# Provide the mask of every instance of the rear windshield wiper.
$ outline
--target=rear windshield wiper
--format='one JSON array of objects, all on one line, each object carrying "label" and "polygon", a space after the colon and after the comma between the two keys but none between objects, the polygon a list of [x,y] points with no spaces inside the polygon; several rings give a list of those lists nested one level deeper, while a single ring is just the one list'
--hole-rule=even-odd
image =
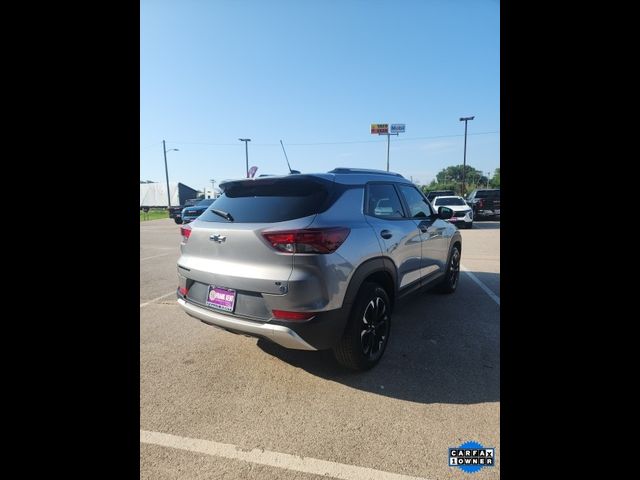
[{"label": "rear windshield wiper", "polygon": [[231,222],[235,221],[234,220],[231,214],[227,212],[225,212],[221,210],[213,209],[213,207],[210,211],[226,219]]}]

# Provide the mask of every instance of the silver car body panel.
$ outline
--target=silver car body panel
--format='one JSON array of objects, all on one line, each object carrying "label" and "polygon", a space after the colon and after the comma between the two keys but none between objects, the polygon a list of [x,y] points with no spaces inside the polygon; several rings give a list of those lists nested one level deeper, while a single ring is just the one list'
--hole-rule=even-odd
[{"label": "silver car body panel", "polygon": [[292,330],[283,326],[249,321],[222,314],[196,306],[182,299],[178,299],[178,304],[190,315],[206,323],[222,328],[254,335],[267,338],[286,348],[305,350],[317,350],[301,338]]},{"label": "silver car body panel", "polygon": [[[358,268],[372,259],[390,259],[395,267],[396,290],[430,281],[444,272],[453,241],[462,241],[456,227],[441,219],[430,220],[426,232],[422,232],[418,219],[389,220],[364,215],[365,185],[369,182],[388,182],[412,185],[410,181],[401,177],[382,174],[313,174],[333,182],[343,190],[338,198],[326,211],[289,221],[272,223],[209,222],[199,218],[190,224],[192,231],[187,242],[182,242],[178,268],[181,287],[198,282],[197,298],[179,298],[178,303],[188,314],[213,325],[270,339],[287,348],[316,349],[291,329],[274,323],[272,311],[313,312],[332,314],[345,306],[345,297]],[[328,254],[293,254],[275,251],[262,236],[263,232],[323,227],[345,227],[350,229],[348,237],[335,252]],[[237,290],[238,300],[236,314],[220,313],[206,306],[203,300],[208,284]],[[383,229],[391,230],[392,237],[386,240],[379,235]]]},{"label": "silver car body panel", "polygon": [[301,311],[320,311],[336,309],[342,307],[345,294],[353,274],[359,265],[372,258],[380,257],[381,249],[373,234],[371,227],[367,222],[362,211],[363,197],[363,188],[348,189],[327,211],[316,216],[308,228],[337,227],[348,227],[350,231],[349,236],[336,252],[324,255],[310,254],[294,254],[294,267],[289,282],[289,294],[278,298],[269,298],[269,303],[279,309]]},{"label": "silver car body panel", "polygon": [[[422,247],[421,233],[415,221],[411,219],[404,219],[390,220],[367,216],[367,221],[372,227],[376,236],[382,244],[384,254],[392,260],[397,269],[398,279],[398,287],[402,288],[419,280],[422,276],[421,269]],[[386,230],[391,234],[390,238],[386,239],[381,236],[382,230]]]},{"label": "silver car body panel", "polygon": [[[204,283],[230,288],[279,295],[283,293],[281,286],[286,288],[293,269],[293,255],[277,252],[266,243],[262,236],[262,232],[273,230],[303,229],[309,226],[315,215],[285,222],[257,224],[237,223],[222,223],[208,222],[197,219],[191,225],[192,231],[187,244],[181,243],[181,256],[177,265],[189,270],[189,278]],[[216,234],[218,239],[226,237],[222,242],[216,240]]]}]

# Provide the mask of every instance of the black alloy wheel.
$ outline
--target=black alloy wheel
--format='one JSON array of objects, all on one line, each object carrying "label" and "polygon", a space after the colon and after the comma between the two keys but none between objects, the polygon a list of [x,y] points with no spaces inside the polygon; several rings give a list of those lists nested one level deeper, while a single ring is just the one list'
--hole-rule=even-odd
[{"label": "black alloy wheel", "polygon": [[369,369],[376,365],[382,357],[388,343],[390,333],[392,305],[389,296],[384,288],[376,282],[366,282],[362,286],[352,307],[348,321],[343,336],[333,350],[336,360],[342,365],[350,369],[360,371]]},{"label": "black alloy wheel", "polygon": [[361,330],[360,334],[362,353],[370,361],[376,361],[383,351],[387,341],[389,326],[389,309],[385,299],[377,295],[370,300],[366,307],[361,320]]},{"label": "black alloy wheel", "polygon": [[456,244],[452,249],[444,279],[440,287],[440,291],[443,293],[452,293],[456,290],[458,283],[460,271],[460,262],[461,254],[458,246]]}]

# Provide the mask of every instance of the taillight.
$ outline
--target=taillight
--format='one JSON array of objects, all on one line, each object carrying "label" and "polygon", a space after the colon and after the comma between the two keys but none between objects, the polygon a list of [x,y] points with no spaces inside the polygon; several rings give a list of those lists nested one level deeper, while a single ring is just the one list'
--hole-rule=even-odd
[{"label": "taillight", "polygon": [[190,226],[188,225],[184,226],[181,226],[180,228],[180,232],[183,238],[183,241],[186,242],[190,236],[192,230]]},{"label": "taillight", "polygon": [[263,232],[262,235],[271,246],[276,250],[287,253],[318,253],[323,254],[332,253],[338,249],[346,239],[350,232],[350,228],[335,227],[331,228],[325,228],[294,230],[289,231]]},{"label": "taillight", "polygon": [[185,287],[180,287],[179,286],[178,291],[182,296],[186,296],[188,292],[188,289]]},{"label": "taillight", "polygon": [[313,312],[296,312],[277,310],[272,311],[274,318],[278,319],[289,320],[307,320],[315,316],[317,314]]},{"label": "taillight", "polygon": [[484,207],[484,203],[482,199],[481,198],[478,202],[478,208],[482,208]]}]

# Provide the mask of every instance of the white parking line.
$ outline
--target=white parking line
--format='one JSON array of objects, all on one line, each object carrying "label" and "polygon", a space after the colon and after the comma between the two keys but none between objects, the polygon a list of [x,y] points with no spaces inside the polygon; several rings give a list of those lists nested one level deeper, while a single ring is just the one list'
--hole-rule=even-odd
[{"label": "white parking line", "polygon": [[461,270],[465,273],[477,284],[484,290],[486,294],[500,306],[500,298],[488,287],[480,280],[470,271],[465,267],[461,265]]},{"label": "white parking line", "polygon": [[156,258],[164,256],[171,255],[171,253],[163,253],[165,254],[160,254],[147,257],[141,258],[140,257],[140,261],[148,260],[149,259]]},{"label": "white parking line", "polygon": [[140,308],[142,308],[150,304],[162,299],[171,295],[175,295],[177,293],[174,291],[171,292],[156,298],[148,301],[149,302],[142,303],[140,304]]},{"label": "white parking line", "polygon": [[348,480],[425,480],[424,478],[392,473],[369,468],[344,464],[307,457],[303,457],[260,449],[254,449],[250,451],[243,451],[234,445],[205,440],[188,438],[164,433],[140,430],[140,442],[221,457],[290,470]]}]

